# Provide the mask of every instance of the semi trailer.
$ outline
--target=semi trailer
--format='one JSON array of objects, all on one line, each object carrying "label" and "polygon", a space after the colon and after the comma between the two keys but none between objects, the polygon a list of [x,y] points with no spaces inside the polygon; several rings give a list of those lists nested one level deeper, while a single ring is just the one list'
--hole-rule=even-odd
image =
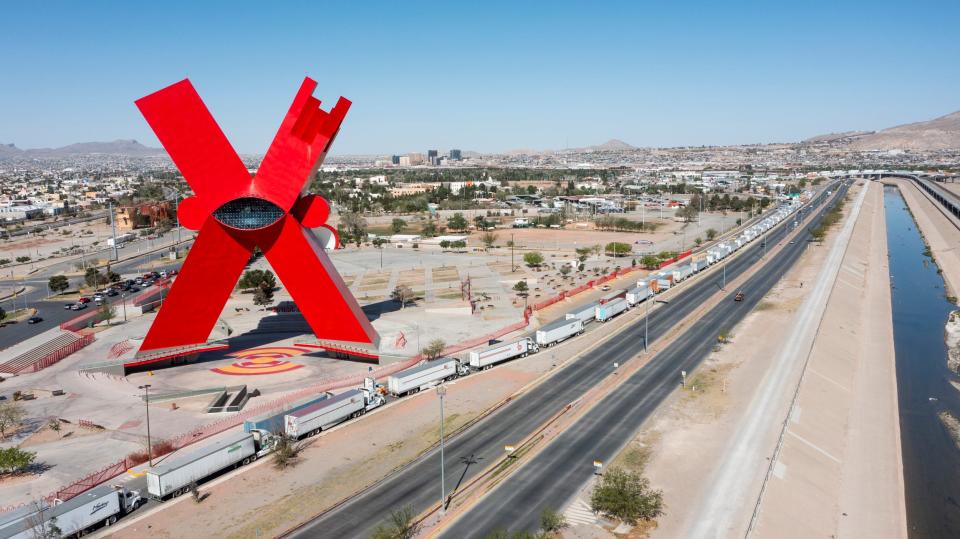
[{"label": "semi trailer", "polygon": [[632,307],[654,296],[653,290],[647,286],[639,287],[639,286],[628,291],[626,295],[626,300]]},{"label": "semi trailer", "polygon": [[250,432],[254,430],[263,430],[275,434],[281,434],[284,430],[284,416],[291,413],[299,411],[329,398],[333,395],[327,391],[318,395],[304,398],[293,402],[289,407],[281,411],[274,411],[246,420],[243,425],[244,432]]},{"label": "semi trailer", "polygon": [[630,307],[626,299],[619,298],[598,306],[597,305],[596,318],[598,322],[605,322],[626,311]]},{"label": "semi trailer", "polygon": [[539,346],[533,339],[526,337],[521,339],[507,343],[500,343],[475,351],[469,352],[469,366],[475,370],[487,369],[496,364],[517,357],[525,357],[529,354],[539,352]]},{"label": "semi trailer", "polygon": [[596,311],[596,307],[600,303],[590,303],[574,310],[566,314],[565,317],[567,320],[578,319],[585,325],[594,320]]},{"label": "semi trailer", "polygon": [[454,358],[441,358],[399,372],[387,378],[387,389],[390,394],[396,396],[401,396],[418,391],[425,387],[438,382],[451,379],[469,374],[469,367]]},{"label": "semi trailer", "polygon": [[52,505],[43,500],[0,516],[0,538],[32,539],[40,537],[78,537],[100,526],[110,526],[123,516],[137,509],[145,502],[138,491],[104,485],[89,490],[65,501],[56,500]]},{"label": "semi trailer", "polygon": [[296,439],[316,434],[349,419],[358,417],[373,409],[385,404],[385,399],[377,390],[372,379],[367,378],[363,387],[347,391],[309,407],[286,415],[284,423],[286,436]]},{"label": "semi trailer", "polygon": [[536,343],[541,347],[545,347],[552,346],[566,339],[583,332],[583,322],[578,318],[565,319],[557,320],[538,329],[535,334]]},{"label": "semi trailer", "polygon": [[247,464],[269,453],[274,449],[278,438],[269,432],[260,430],[233,434],[180,456],[170,458],[162,464],[146,471],[148,495],[161,502],[169,497],[177,497],[189,491],[192,485],[200,482],[228,468]]}]

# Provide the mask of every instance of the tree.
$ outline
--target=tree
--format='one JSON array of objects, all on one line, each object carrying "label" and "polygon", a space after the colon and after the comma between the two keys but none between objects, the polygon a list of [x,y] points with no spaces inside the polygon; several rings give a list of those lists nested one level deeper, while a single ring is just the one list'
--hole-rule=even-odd
[{"label": "tree", "polygon": [[617,468],[613,468],[603,474],[599,483],[595,486],[591,497],[590,504],[593,511],[605,514],[634,525],[639,520],[651,520],[663,514],[663,506],[662,491],[650,489],[649,480],[636,473]]},{"label": "tree", "polygon": [[605,251],[608,256],[613,256],[615,257],[624,256],[632,252],[632,248],[630,244],[619,242],[611,242],[605,245]]},{"label": "tree", "polygon": [[277,285],[276,277],[271,270],[262,270],[256,269],[246,271],[238,282],[238,287],[242,289],[257,288],[264,286],[268,287],[271,291],[275,289]]},{"label": "tree", "polygon": [[34,539],[61,539],[63,536],[63,532],[58,526],[56,517],[47,518],[47,514],[51,507],[46,501],[42,500],[34,502],[34,514],[28,519],[27,523],[30,527],[31,534]]},{"label": "tree", "polygon": [[641,264],[647,269],[658,269],[659,267],[660,261],[659,257],[652,255],[647,255],[642,257]]},{"label": "tree", "polygon": [[106,320],[109,326],[112,318],[116,316],[116,308],[110,303],[105,301],[100,307],[98,317],[100,321]]},{"label": "tree", "polygon": [[366,234],[368,226],[366,221],[360,213],[354,212],[347,212],[340,215],[340,223],[349,236],[353,238],[358,247],[361,244]]},{"label": "tree", "polygon": [[13,428],[19,427],[26,415],[26,413],[20,404],[15,402],[0,403],[0,439],[6,438],[7,431]]},{"label": "tree", "polygon": [[462,250],[466,249],[467,244],[465,240],[457,240],[456,241],[452,241],[449,245],[451,249],[458,250]]},{"label": "tree", "polygon": [[451,245],[451,241],[447,240],[440,240],[439,244],[442,250],[447,250]]},{"label": "tree", "polygon": [[469,224],[465,217],[464,217],[462,213],[457,212],[451,217],[447,221],[447,225],[449,229],[457,231],[463,231],[468,228]]},{"label": "tree", "polygon": [[421,231],[423,236],[430,237],[436,236],[438,232],[437,225],[432,219],[428,219],[424,224]]},{"label": "tree", "polygon": [[4,320],[6,318],[7,314],[5,310],[1,307],[0,308],[0,321]]},{"label": "tree", "polygon": [[485,217],[481,215],[477,215],[474,219],[474,224],[477,230],[483,230],[487,228],[487,225]]},{"label": "tree", "polygon": [[523,259],[526,264],[531,267],[539,267],[543,263],[544,259],[543,255],[540,252],[532,251],[524,254]]},{"label": "tree", "polygon": [[22,471],[34,463],[36,457],[36,453],[23,450],[16,447],[0,448],[0,474],[10,474]]},{"label": "tree", "polygon": [[303,447],[298,441],[287,436],[282,436],[277,441],[273,451],[273,463],[276,468],[282,470],[295,464],[298,458],[299,454]]},{"label": "tree", "polygon": [[520,280],[513,286],[513,290],[521,297],[527,297],[529,289],[527,282],[524,280]]},{"label": "tree", "polygon": [[273,303],[273,290],[265,280],[257,288],[254,294],[253,303],[258,306],[266,306]]},{"label": "tree", "polygon": [[62,427],[61,422],[57,419],[53,419],[48,423],[47,427],[58,435],[58,439]]},{"label": "tree", "polygon": [[718,234],[716,230],[712,228],[709,228],[706,232],[706,236],[709,241],[711,241],[715,239],[717,235]]},{"label": "tree", "polygon": [[23,263],[28,262],[31,260],[31,256],[17,256],[15,260],[19,263]]},{"label": "tree", "polygon": [[563,277],[567,277],[572,271],[572,267],[568,264],[565,264],[559,268],[559,271]]},{"label": "tree", "polygon": [[422,353],[424,357],[428,360],[433,360],[440,356],[443,350],[446,346],[445,342],[441,339],[433,339],[427,346],[422,349]]},{"label": "tree", "polygon": [[69,288],[69,282],[66,276],[60,275],[50,276],[48,283],[48,286],[51,291],[57,294],[59,294],[65,291]]},{"label": "tree", "polygon": [[703,241],[701,238],[697,237],[694,241],[695,245],[699,247],[703,242]]},{"label": "tree", "polygon": [[420,523],[415,521],[416,515],[414,510],[411,506],[407,506],[401,509],[391,511],[387,523],[379,525],[372,534],[371,539],[412,539],[419,534],[421,527]]},{"label": "tree", "polygon": [[406,304],[414,299],[414,293],[411,287],[407,285],[398,285],[391,293],[391,298],[401,304],[401,309],[404,309]]},{"label": "tree", "polygon": [[568,526],[566,519],[563,514],[559,513],[551,508],[547,507],[540,513],[540,531],[548,533],[558,532]]},{"label": "tree", "polygon": [[89,287],[96,287],[100,285],[104,280],[103,275],[94,267],[90,267],[86,269],[84,280]]},{"label": "tree", "polygon": [[407,224],[406,221],[400,218],[394,218],[391,224],[391,228],[394,234],[398,234],[403,231]]},{"label": "tree", "polygon": [[481,236],[481,240],[488,251],[491,247],[492,248],[498,237],[496,233],[490,232],[486,232]]}]

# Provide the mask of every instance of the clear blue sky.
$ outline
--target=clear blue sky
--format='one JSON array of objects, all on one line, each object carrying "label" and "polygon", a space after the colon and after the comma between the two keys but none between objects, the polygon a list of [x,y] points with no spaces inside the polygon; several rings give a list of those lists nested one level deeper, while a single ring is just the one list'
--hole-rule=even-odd
[{"label": "clear blue sky", "polygon": [[939,2],[705,2],[587,2],[457,2],[438,3],[384,2],[21,2],[4,4],[0,51],[0,143],[15,143],[22,148],[58,146],[75,142],[129,138],[159,145],[133,104],[135,99],[189,76],[233,144],[243,153],[263,153],[303,76],[319,80],[317,94],[328,106],[341,94],[354,101],[333,153],[400,153],[431,148],[489,151],[590,145],[616,137],[633,144],[661,146],[788,141],[832,131],[878,128],[935,117],[960,109],[960,1]]}]

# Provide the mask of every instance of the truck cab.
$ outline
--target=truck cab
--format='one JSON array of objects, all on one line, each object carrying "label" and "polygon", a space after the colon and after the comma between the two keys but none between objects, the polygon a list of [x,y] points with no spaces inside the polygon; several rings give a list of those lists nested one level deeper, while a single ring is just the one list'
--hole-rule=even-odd
[{"label": "truck cab", "polygon": [[123,515],[133,512],[146,502],[141,496],[139,490],[128,490],[122,487],[116,487],[120,498]]},{"label": "truck cab", "polygon": [[270,453],[275,449],[279,439],[277,436],[268,431],[260,429],[250,429],[250,432],[253,436],[256,449],[256,458],[260,458]]}]

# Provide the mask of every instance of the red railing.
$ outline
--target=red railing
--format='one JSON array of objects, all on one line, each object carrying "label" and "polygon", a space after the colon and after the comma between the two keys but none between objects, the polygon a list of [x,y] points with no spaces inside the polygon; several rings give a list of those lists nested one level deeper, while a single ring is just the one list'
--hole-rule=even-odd
[{"label": "red railing", "polygon": [[88,345],[94,341],[94,335],[79,335],[79,340],[73,342],[59,349],[48,354],[30,365],[24,367],[23,371],[36,372],[52,365],[60,361],[71,354]]}]

